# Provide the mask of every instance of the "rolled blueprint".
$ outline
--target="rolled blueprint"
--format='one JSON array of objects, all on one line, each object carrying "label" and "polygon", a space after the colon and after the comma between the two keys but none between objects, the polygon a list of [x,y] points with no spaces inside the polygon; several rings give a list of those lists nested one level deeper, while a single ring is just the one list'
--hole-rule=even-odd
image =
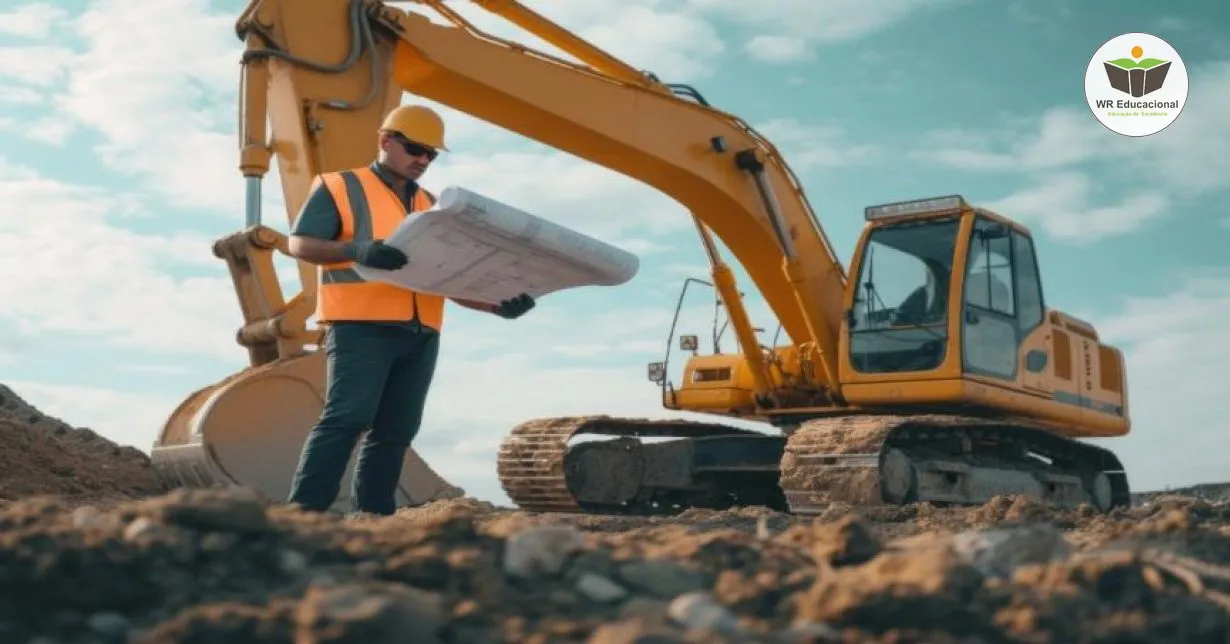
[{"label": "rolled blueprint", "polygon": [[588,286],[613,286],[628,282],[639,270],[639,259],[630,252],[458,186],[447,186],[432,209],[408,216],[384,243],[404,251],[409,262],[397,271],[355,266],[361,276],[428,293],[492,303],[526,292],[537,299],[558,290]]}]

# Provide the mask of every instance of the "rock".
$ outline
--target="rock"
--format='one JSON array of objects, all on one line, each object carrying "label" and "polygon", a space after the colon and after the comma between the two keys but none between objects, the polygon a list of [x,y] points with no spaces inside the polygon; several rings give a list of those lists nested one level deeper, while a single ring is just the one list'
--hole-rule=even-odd
[{"label": "rock", "polygon": [[100,612],[92,615],[87,619],[87,624],[90,629],[106,638],[115,639],[122,641],[127,634],[129,629],[129,622],[124,616],[114,612]]},{"label": "rock", "polygon": [[1068,555],[1071,548],[1057,528],[1050,524],[1037,524],[1029,526],[994,530],[961,532],[953,537],[952,547],[957,554],[987,577],[1009,578],[1017,567],[1024,565],[1045,563]]},{"label": "rock", "polygon": [[881,549],[881,543],[869,526],[855,515],[847,515],[836,521],[813,524],[812,533],[814,541],[812,549],[813,556],[826,561],[835,567],[862,563],[874,557]]},{"label": "rock", "polygon": [[841,567],[820,575],[804,596],[797,598],[797,618],[819,622],[845,624],[851,621],[872,624],[886,620],[915,626],[947,623],[967,616],[972,598],[983,589],[984,577],[951,547],[948,539],[930,539],[914,546],[888,550],[861,565]]},{"label": "rock", "polygon": [[113,515],[103,513],[93,506],[86,506],[77,507],[72,514],[72,522],[74,527],[82,530],[95,528],[110,529],[117,529],[122,523]]},{"label": "rock", "polygon": [[284,550],[280,553],[279,560],[279,566],[284,573],[294,576],[302,574],[308,569],[308,559],[302,553],[292,550]]},{"label": "rock", "polygon": [[801,620],[791,625],[788,631],[789,635],[808,638],[807,642],[838,642],[842,641],[842,633],[838,630],[824,623],[807,620]]},{"label": "rock", "polygon": [[592,601],[600,603],[609,603],[617,601],[626,597],[628,593],[622,586],[603,576],[591,573],[582,573],[576,583],[576,589],[578,593]]},{"label": "rock", "polygon": [[160,521],[199,531],[211,531],[249,533],[259,533],[267,531],[270,527],[264,503],[254,491],[238,487],[222,489],[195,489],[181,488],[147,505],[145,515]]},{"label": "rock", "polygon": [[666,624],[669,619],[667,602],[660,600],[643,597],[632,597],[622,604],[620,612],[621,617],[637,618],[646,622],[657,624]]},{"label": "rock", "polygon": [[633,617],[628,617],[615,622],[604,624],[597,628],[585,644],[678,644],[688,641],[670,632],[664,625],[647,623],[644,619]]},{"label": "rock", "polygon": [[576,594],[570,589],[559,588],[551,590],[548,594],[548,599],[552,606],[561,609],[567,610],[579,604],[580,600]]},{"label": "rock", "polygon": [[438,596],[402,585],[382,582],[364,582],[327,587],[311,586],[295,614],[296,644],[315,644],[359,642],[366,644],[400,644],[406,642],[418,644],[442,644],[441,631],[443,626],[442,603]]},{"label": "rock", "polygon": [[378,562],[372,561],[364,561],[357,564],[354,569],[356,574],[363,577],[374,577],[378,575],[382,572],[383,568]]},{"label": "rock", "polygon": [[580,531],[571,526],[550,525],[530,528],[521,531],[508,538],[505,543],[503,567],[505,574],[513,577],[530,578],[542,575],[559,575],[570,556],[584,548],[584,539]]},{"label": "rock", "polygon": [[618,577],[627,584],[641,591],[663,598],[671,598],[681,594],[705,588],[708,584],[707,576],[702,572],[668,561],[634,561],[620,565],[617,570]]},{"label": "rock", "polygon": [[677,623],[686,628],[700,628],[726,633],[732,633],[741,629],[736,617],[716,600],[709,592],[697,591],[683,594],[675,598],[668,606],[668,616]]},{"label": "rock", "polygon": [[238,535],[230,533],[211,532],[204,535],[200,540],[200,546],[203,551],[210,552],[222,552],[228,550],[233,547],[238,543]]},{"label": "rock", "polygon": [[138,517],[129,523],[125,528],[123,534],[123,538],[127,541],[134,542],[138,542],[170,537],[174,535],[174,532],[165,526],[157,524],[152,520],[146,517]]},{"label": "rock", "polygon": [[766,571],[755,575],[747,575],[737,570],[725,570],[718,574],[711,592],[721,604],[735,610],[768,617],[777,611],[782,592],[782,582],[774,573]]}]

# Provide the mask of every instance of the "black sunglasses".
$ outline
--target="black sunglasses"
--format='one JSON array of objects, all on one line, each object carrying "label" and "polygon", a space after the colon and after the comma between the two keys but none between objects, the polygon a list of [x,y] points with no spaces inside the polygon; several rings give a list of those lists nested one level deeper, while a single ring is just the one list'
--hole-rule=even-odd
[{"label": "black sunglasses", "polygon": [[399,136],[394,136],[395,140],[401,145],[408,155],[415,157],[427,156],[429,160],[434,161],[438,155],[438,151],[430,147],[418,143],[412,142]]}]

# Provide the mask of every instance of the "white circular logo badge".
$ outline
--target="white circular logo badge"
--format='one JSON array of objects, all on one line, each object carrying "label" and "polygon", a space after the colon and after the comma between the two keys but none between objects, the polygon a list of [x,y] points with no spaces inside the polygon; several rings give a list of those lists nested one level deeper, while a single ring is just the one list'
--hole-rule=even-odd
[{"label": "white circular logo badge", "polygon": [[1122,135],[1136,137],[1148,136],[1166,128],[1180,115],[1188,96],[1188,75],[1184,63],[1176,50],[1164,40],[1147,33],[1127,33],[1115,37],[1103,44],[1094,54],[1088,65],[1085,77],[1085,91],[1089,107],[1099,122],[1110,130]]}]

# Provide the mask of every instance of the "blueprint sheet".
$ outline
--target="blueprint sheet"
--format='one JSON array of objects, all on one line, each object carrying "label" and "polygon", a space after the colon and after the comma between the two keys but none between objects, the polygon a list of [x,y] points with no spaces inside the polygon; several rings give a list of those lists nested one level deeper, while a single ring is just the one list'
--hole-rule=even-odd
[{"label": "blueprint sheet", "polygon": [[384,242],[401,250],[409,257],[406,266],[392,271],[359,266],[355,268],[365,279],[382,281],[424,292],[494,304],[525,292],[536,298],[563,289],[594,285],[614,286],[627,282],[639,271],[639,258],[624,250],[458,186],[449,186],[442,191],[434,208],[408,216]]}]

